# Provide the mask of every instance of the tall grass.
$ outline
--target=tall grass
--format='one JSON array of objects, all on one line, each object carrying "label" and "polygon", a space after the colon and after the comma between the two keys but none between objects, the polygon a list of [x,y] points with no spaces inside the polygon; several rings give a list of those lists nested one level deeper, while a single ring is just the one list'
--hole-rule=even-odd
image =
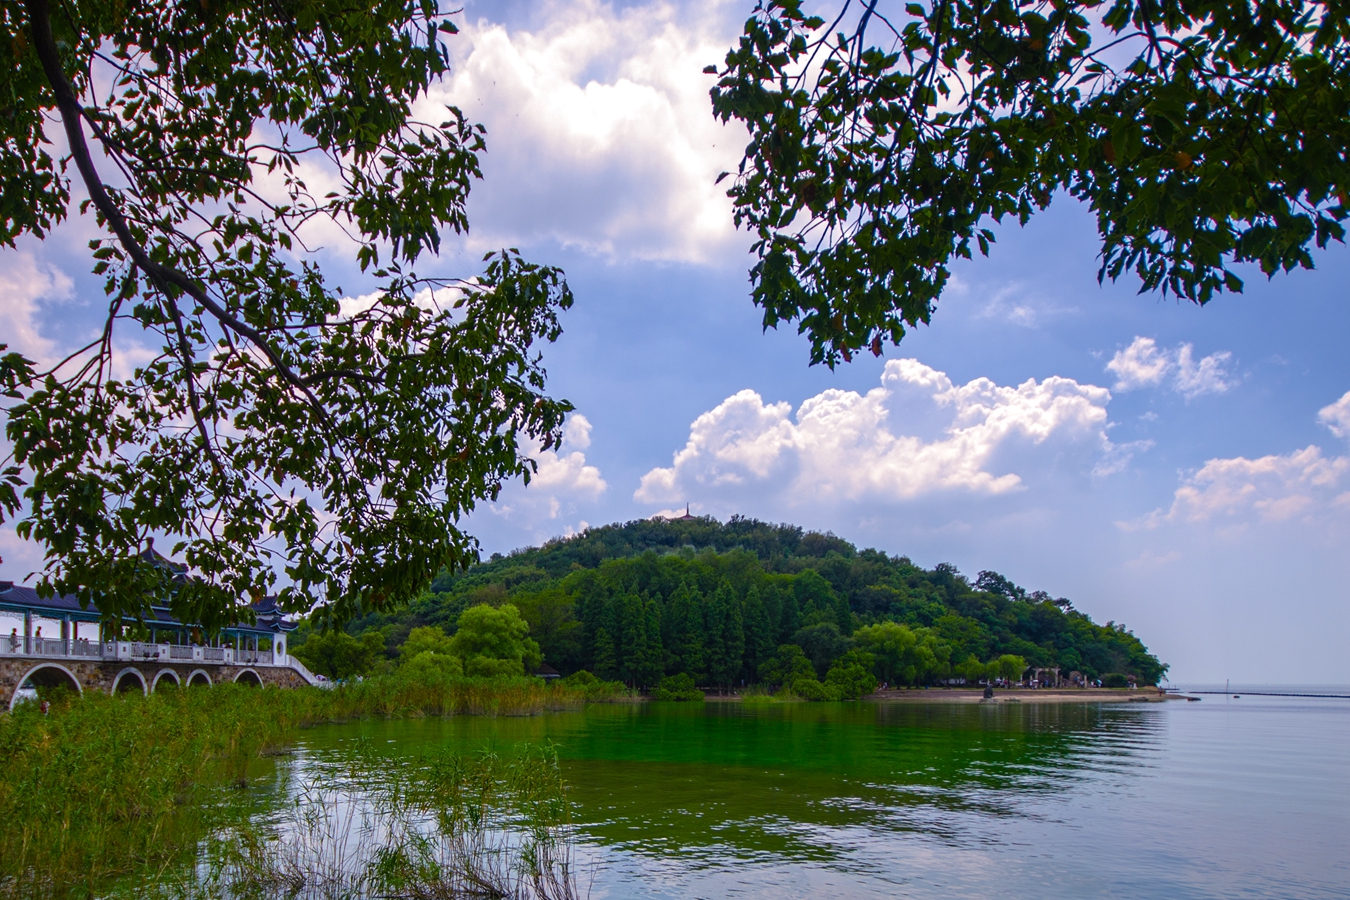
[{"label": "tall grass", "polygon": [[248,817],[231,785],[243,785],[266,765],[263,758],[292,742],[298,727],[360,718],[465,714],[528,715],[548,709],[577,708],[587,700],[586,688],[526,678],[417,680],[396,672],[332,689],[259,689],[230,684],[128,696],[51,694],[51,712],[44,716],[31,702],[0,718],[0,899],[30,900],[98,894],[119,881],[148,879],[191,862],[203,837]]},{"label": "tall grass", "polygon": [[0,895],[37,898],[93,892],[115,878],[180,865],[200,834],[222,814],[217,787],[245,778],[260,753],[287,740],[294,723],[279,690],[249,692],[231,685],[211,690],[176,691],[133,700],[94,694],[82,698],[56,694],[50,715],[42,716],[33,704],[21,704],[12,714],[0,717],[0,754],[4,767],[0,782]]},{"label": "tall grass", "polygon": [[359,747],[338,766],[304,773],[291,793],[292,801],[280,814],[262,823],[251,820],[217,832],[210,841],[206,863],[138,892],[155,900],[202,900],[225,897],[265,900],[325,900],[329,898],[497,898],[501,900],[576,900],[578,895],[570,816],[556,754],[551,747],[531,748],[507,757],[485,752],[471,758],[446,755],[410,760],[389,758]]}]

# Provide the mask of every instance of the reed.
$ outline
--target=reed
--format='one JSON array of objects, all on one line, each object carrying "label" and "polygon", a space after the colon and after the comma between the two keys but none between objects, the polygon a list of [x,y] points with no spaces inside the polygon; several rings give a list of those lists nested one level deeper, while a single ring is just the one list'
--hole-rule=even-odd
[{"label": "reed", "polygon": [[203,837],[248,818],[230,785],[244,785],[266,765],[263,758],[289,745],[300,727],[362,718],[437,715],[530,715],[549,709],[577,708],[587,700],[586,689],[528,678],[418,680],[396,672],[329,689],[259,689],[230,684],[161,692],[149,696],[52,693],[48,716],[27,702],[0,720],[0,898],[31,900],[100,894],[118,882],[154,883],[162,873],[191,866]]},{"label": "reed", "polygon": [[340,764],[304,772],[288,794],[292,802],[262,823],[252,818],[216,831],[208,841],[202,865],[177,870],[175,876],[138,888],[134,895],[152,900],[205,900],[222,897],[268,900],[327,900],[331,898],[480,898],[496,900],[578,900],[577,873],[573,853],[573,831],[556,753],[549,747],[523,746],[507,757],[486,751],[471,757],[444,755],[414,759],[391,759],[360,743]]},{"label": "reed", "polygon": [[293,725],[280,691],[248,691],[230,685],[207,691],[175,691],[143,698],[56,695],[48,717],[26,703],[0,720],[0,756],[5,762],[0,784],[0,896],[41,898],[93,892],[117,877],[180,865],[199,834],[223,813],[216,786],[245,779],[262,752],[288,741]]}]

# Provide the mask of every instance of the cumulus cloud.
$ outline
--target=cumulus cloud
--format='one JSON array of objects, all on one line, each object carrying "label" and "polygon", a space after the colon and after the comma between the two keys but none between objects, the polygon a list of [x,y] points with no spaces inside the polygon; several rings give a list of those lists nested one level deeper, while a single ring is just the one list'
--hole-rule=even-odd
[{"label": "cumulus cloud", "polygon": [[[743,389],[693,421],[686,446],[674,455],[672,466],[654,468],[644,475],[634,497],[641,502],[658,503],[764,483],[777,487],[785,498],[807,500],[904,500],[945,490],[993,496],[1015,490],[1023,483],[1019,473],[996,470],[998,457],[1015,448],[1035,448],[1055,438],[1082,443],[1104,452],[1113,448],[1105,433],[1108,390],[1057,376],[1003,387],[984,377],[959,386],[946,375],[912,358],[888,362],[879,387],[864,394],[832,388],[804,401],[794,413],[789,402],[765,403],[759,393]],[[921,425],[926,421],[938,425],[933,438],[899,432],[892,424]]]},{"label": "cumulus cloud", "polygon": [[536,240],[553,240],[600,254],[701,262],[737,243],[724,187],[714,185],[719,172],[734,168],[746,139],[742,129],[714,121],[707,93],[715,78],[702,73],[703,66],[718,62],[734,39],[737,23],[720,12],[728,4],[710,0],[687,7],[661,2],[621,9],[594,0],[547,6],[544,23],[531,32],[484,21],[468,22],[450,45],[456,59],[452,76],[428,96],[419,115],[432,116],[442,104],[454,104],[487,129],[484,182],[474,189],[470,211],[474,246],[489,247]]},{"label": "cumulus cloud", "polygon": [[1254,459],[1242,457],[1209,460],[1177,489],[1170,509],[1164,513],[1161,509],[1135,523],[1122,523],[1124,528],[1155,527],[1165,522],[1201,523],[1213,520],[1242,523],[1253,518],[1266,521],[1280,522],[1328,510],[1345,509],[1350,502],[1350,457],[1325,457],[1320,447],[1311,446],[1286,455],[1270,455]]},{"label": "cumulus cloud", "polygon": [[[1313,445],[1287,454],[1274,454],[1252,459],[1241,457],[1212,459],[1184,478],[1169,508],[1156,510],[1137,520],[1116,523],[1125,530],[1156,528],[1167,523],[1217,523],[1240,527],[1253,521],[1282,522],[1299,519],[1314,521],[1350,511],[1350,456],[1328,456],[1319,446]],[[1350,391],[1337,401],[1319,410],[1318,420],[1338,436],[1350,438]]]},{"label": "cumulus cloud", "polygon": [[1321,409],[1318,415],[1319,421],[1323,424],[1337,436],[1343,438],[1350,439],[1350,391],[1347,391],[1338,401]]},{"label": "cumulus cloud", "polygon": [[1172,365],[1166,355],[1158,350],[1154,339],[1137,336],[1128,348],[1117,352],[1107,364],[1106,369],[1117,377],[1114,389],[1124,391],[1161,384]]},{"label": "cumulus cloud", "polygon": [[67,300],[73,295],[73,284],[70,278],[54,267],[40,264],[30,252],[23,250],[0,250],[0,342],[7,344],[11,351],[19,352],[45,366],[57,362],[59,347],[42,332],[39,321],[42,303]]},{"label": "cumulus cloud", "polygon": [[1225,368],[1232,355],[1227,351],[1220,351],[1195,361],[1193,345],[1186,343],[1169,350],[1159,348],[1155,339],[1136,336],[1130,346],[1115,353],[1105,368],[1116,377],[1114,390],[1125,391],[1159,386],[1167,382],[1188,400],[1206,394],[1226,392],[1238,383]]},{"label": "cumulus cloud", "polygon": [[538,444],[525,448],[526,455],[535,460],[537,468],[528,485],[513,483],[504,488],[498,500],[489,507],[494,514],[520,528],[533,531],[544,538],[583,530],[587,525],[582,519],[569,523],[583,505],[593,503],[603,495],[608,486],[598,467],[588,464],[583,450],[590,446],[591,425],[584,415],[573,413],[565,424],[562,445],[556,450],[544,450]]}]

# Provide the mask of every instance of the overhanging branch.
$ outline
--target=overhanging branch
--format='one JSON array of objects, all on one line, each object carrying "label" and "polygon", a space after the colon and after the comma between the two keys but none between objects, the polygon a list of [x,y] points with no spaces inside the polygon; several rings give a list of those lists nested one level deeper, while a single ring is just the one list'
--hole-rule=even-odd
[{"label": "overhanging branch", "polygon": [[302,378],[292,370],[262,333],[233,315],[186,274],[173,267],[160,264],[152,260],[133,234],[125,217],[109,195],[94,165],[83,131],[84,110],[60,63],[60,56],[51,30],[50,11],[46,0],[27,0],[26,5],[33,34],[33,45],[54,95],[63,123],[72,155],[92,201],[132,260],[160,290],[170,304],[175,304],[170,284],[189,295],[222,325],[252,343],[266,356],[281,379],[303,394],[316,410],[323,414],[324,407]]}]

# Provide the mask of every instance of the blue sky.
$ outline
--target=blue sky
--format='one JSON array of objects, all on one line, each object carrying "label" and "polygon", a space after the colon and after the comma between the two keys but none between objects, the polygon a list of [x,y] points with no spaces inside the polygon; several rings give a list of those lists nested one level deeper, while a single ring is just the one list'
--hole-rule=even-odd
[{"label": "blue sky", "polygon": [[[992,256],[961,265],[932,322],[878,359],[864,358],[835,371],[807,365],[807,344],[790,329],[765,333],[749,300],[747,238],[731,228],[730,207],[712,180],[737,161],[744,134],[711,120],[702,66],[720,59],[748,8],[745,3],[626,4],[469,4],[453,47],[457,68],[436,100],[455,103],[489,128],[485,175],[471,202],[472,231],[439,261],[441,274],[471,273],[485,248],[517,245],[529,258],[564,266],[577,297],[562,339],[545,354],[553,391],[578,407],[562,451],[540,455],[542,477],[527,489],[517,485],[470,520],[486,552],[507,550],[583,528],[684,507],[724,519],[736,513],[823,530],[930,565],[949,561],[968,574],[993,568],[1026,587],[1068,597],[1099,620],[1124,621],[1173,668],[1173,680],[1350,683],[1350,591],[1341,572],[1350,521],[1350,384],[1345,296],[1350,254],[1340,245],[1318,257],[1319,270],[1266,279],[1252,271],[1245,295],[1223,296],[1204,309],[1137,292],[1135,281],[1097,285],[1095,224],[1087,211],[1064,197],[1025,228],[1001,227]],[[0,253],[0,341],[48,353],[72,342],[96,323],[102,296],[80,248],[90,223],[75,222],[60,239]],[[6,529],[0,535],[4,578],[23,578],[37,558]],[[323,263],[354,294],[365,288],[336,245]]]}]

